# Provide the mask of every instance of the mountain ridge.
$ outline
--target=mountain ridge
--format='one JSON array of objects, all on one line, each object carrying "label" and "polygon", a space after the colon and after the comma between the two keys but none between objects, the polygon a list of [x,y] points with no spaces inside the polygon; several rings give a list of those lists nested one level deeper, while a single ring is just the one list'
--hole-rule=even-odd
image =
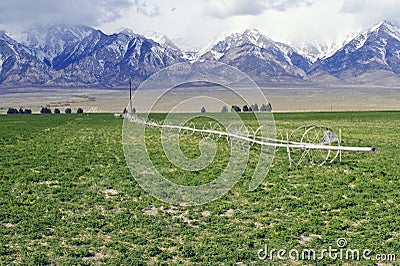
[{"label": "mountain ridge", "polygon": [[[378,84],[382,78],[387,79],[389,75],[391,79],[397,78],[400,73],[400,29],[387,21],[383,21],[358,34],[335,53],[331,56],[325,59],[316,61],[308,72],[309,76],[318,76],[325,72],[341,80],[353,83],[363,84],[373,82],[371,78],[363,80],[366,74],[370,76],[375,72],[377,73],[376,77]],[[385,73],[384,77],[380,74]],[[387,84],[391,86],[396,84]]]},{"label": "mountain ridge", "polygon": [[261,85],[268,84],[280,85],[323,84],[328,82],[332,84],[374,84],[396,86],[400,79],[400,28],[392,22],[385,20],[355,35],[334,50],[313,44],[296,47],[273,40],[256,29],[248,29],[241,33],[234,33],[224,37],[195,53],[180,50],[166,35],[156,33],[138,34],[128,29],[122,29],[112,34],[106,34],[99,30],[81,25],[52,25],[36,26],[25,31],[22,39],[19,43],[4,32],[0,30],[0,86],[23,86],[104,87],[108,88],[125,87],[130,78],[136,87],[147,78],[161,69],[176,63],[211,60],[229,64],[243,71]]}]

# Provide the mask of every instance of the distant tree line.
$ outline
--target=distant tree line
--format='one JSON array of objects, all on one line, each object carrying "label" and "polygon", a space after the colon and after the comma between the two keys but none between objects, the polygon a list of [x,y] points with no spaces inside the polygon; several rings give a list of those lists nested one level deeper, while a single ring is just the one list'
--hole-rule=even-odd
[{"label": "distant tree line", "polygon": [[[31,109],[25,109],[25,110],[22,108],[18,109],[14,108],[9,108],[7,112],[7,114],[32,114],[32,113]],[[41,107],[40,113],[43,114],[51,114],[53,113],[51,109],[47,107]],[[72,109],[70,108],[66,108],[64,112],[67,114],[71,114],[72,113]],[[78,114],[83,114],[84,112],[82,108],[78,108],[76,112]],[[54,114],[61,114],[61,113],[60,109],[56,108],[54,110]]]},{"label": "distant tree line", "polygon": [[25,109],[25,110],[22,108],[18,109],[14,108],[9,108],[7,112],[7,114],[30,114],[32,113],[31,109]]},{"label": "distant tree line", "polygon": [[[240,107],[236,105],[232,105],[231,107],[231,111],[234,112],[270,112],[272,111],[272,107],[271,103],[266,104],[262,104],[260,108],[257,103],[254,104],[250,106],[246,105],[244,105],[241,109]],[[228,112],[228,107],[224,106],[223,107],[221,111],[222,112]]]},{"label": "distant tree line", "polygon": [[[51,114],[52,112],[50,108],[46,107],[42,107],[40,111],[41,114]],[[64,112],[67,114],[71,114],[72,113],[72,109],[70,108],[66,108]],[[78,114],[83,114],[84,112],[82,108],[78,108],[76,112]],[[54,114],[59,114],[62,112],[57,108],[54,109]]]},{"label": "distant tree line", "polygon": [[[232,105],[231,108],[231,112],[270,112],[272,111],[272,107],[271,103],[266,104],[262,104],[260,108],[256,102],[255,104],[248,106],[249,105],[244,105],[242,108],[237,105]],[[229,112],[229,110],[227,106],[223,106],[221,110],[221,112]],[[202,107],[200,111],[202,113],[206,113],[206,111],[205,107]],[[124,114],[126,111],[127,110],[124,110]]]}]

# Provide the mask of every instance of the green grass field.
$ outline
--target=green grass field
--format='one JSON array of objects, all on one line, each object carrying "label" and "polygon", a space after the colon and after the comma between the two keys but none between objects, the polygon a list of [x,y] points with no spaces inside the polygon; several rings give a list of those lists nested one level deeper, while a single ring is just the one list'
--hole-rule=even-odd
[{"label": "green grass field", "polygon": [[[208,204],[190,207],[172,206],[156,199],[140,188],[130,173],[125,160],[121,138],[123,120],[114,118],[111,114],[57,115],[0,115],[0,265],[89,265],[206,264],[210,265],[243,263],[247,265],[275,264],[298,265],[315,265],[315,261],[299,261],[259,260],[256,253],[266,245],[272,249],[313,249],[320,251],[330,246],[336,247],[336,239],[347,238],[347,248],[374,251],[370,261],[332,260],[326,257],[318,261],[318,265],[373,265],[376,261],[375,254],[397,254],[396,261],[379,261],[387,265],[400,264],[400,177],[400,112],[357,112],[353,113],[307,113],[275,114],[276,128],[290,131],[304,124],[316,124],[342,130],[343,146],[378,146],[377,154],[343,153],[343,161],[323,166],[304,164],[298,167],[289,166],[286,150],[281,150],[276,153],[273,165],[262,185],[253,192],[248,190],[252,169],[258,157],[251,158],[244,176],[228,194]],[[149,144],[150,153],[154,152],[155,164],[177,182],[192,184],[200,183],[216,174],[228,159],[219,153],[214,164],[197,175],[176,170],[160,154],[157,140]],[[188,156],[196,157],[196,144],[187,150]],[[252,120],[250,115],[242,115],[243,120],[251,126]]]}]

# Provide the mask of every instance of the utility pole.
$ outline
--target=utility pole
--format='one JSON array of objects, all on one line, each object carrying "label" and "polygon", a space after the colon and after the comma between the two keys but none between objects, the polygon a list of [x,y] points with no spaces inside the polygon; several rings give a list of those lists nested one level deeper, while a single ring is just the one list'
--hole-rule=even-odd
[{"label": "utility pole", "polygon": [[129,81],[130,87],[130,96],[129,100],[130,106],[130,112],[131,114],[133,109],[132,106],[132,81],[130,77]]}]

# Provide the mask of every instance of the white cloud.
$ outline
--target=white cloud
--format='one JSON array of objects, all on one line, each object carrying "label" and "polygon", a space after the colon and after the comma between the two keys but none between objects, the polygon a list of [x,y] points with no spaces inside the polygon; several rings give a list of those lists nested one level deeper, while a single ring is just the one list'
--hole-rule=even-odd
[{"label": "white cloud", "polygon": [[251,1],[243,0],[208,0],[205,7],[205,14],[209,16],[220,18],[224,18],[232,16],[241,15],[259,15],[268,10],[274,10],[285,11],[286,9],[303,6],[312,6],[312,0],[255,0]]},{"label": "white cloud", "polygon": [[207,2],[205,10],[205,14],[211,16],[222,18],[237,15],[257,15],[263,12],[265,7],[260,1],[252,1],[240,0],[236,1],[232,0],[211,0]]},{"label": "white cloud", "polygon": [[[201,48],[220,35],[225,35],[235,32],[242,32],[247,28],[256,28],[266,35],[275,40],[290,43],[294,42],[321,41],[328,43],[370,26],[384,19],[399,22],[400,0],[265,0],[133,0],[0,0],[0,28],[14,34],[33,23],[41,24],[46,23],[82,24],[98,28],[110,34],[122,27],[131,28],[135,33],[158,32],[165,34],[182,47]],[[11,27],[18,24],[19,28]]]},{"label": "white cloud", "polygon": [[154,17],[155,16],[160,15],[160,11],[158,6],[150,1],[142,0],[134,0],[134,3],[137,13],[150,17]]},{"label": "white cloud", "polygon": [[382,0],[378,1],[372,0],[345,0],[341,9],[341,13],[355,15],[353,16],[358,16],[359,20],[364,22],[364,24],[372,24],[382,20],[390,20],[395,22],[399,22],[400,5],[400,1],[396,0]]},{"label": "white cloud", "polygon": [[123,15],[124,11],[130,8],[135,3],[129,0],[104,0],[100,1],[94,0],[83,0],[79,1],[73,0],[65,0],[61,1],[49,0],[2,0],[0,3],[0,24],[5,25],[9,25],[20,24],[18,25],[61,23],[70,24],[84,24],[92,26],[100,25],[103,23],[114,21]]},{"label": "white cloud", "polygon": [[341,11],[345,13],[368,13],[383,12],[387,13],[396,12],[400,11],[400,2],[397,0],[383,0],[379,1],[371,0],[346,0],[343,4],[342,9]]}]

